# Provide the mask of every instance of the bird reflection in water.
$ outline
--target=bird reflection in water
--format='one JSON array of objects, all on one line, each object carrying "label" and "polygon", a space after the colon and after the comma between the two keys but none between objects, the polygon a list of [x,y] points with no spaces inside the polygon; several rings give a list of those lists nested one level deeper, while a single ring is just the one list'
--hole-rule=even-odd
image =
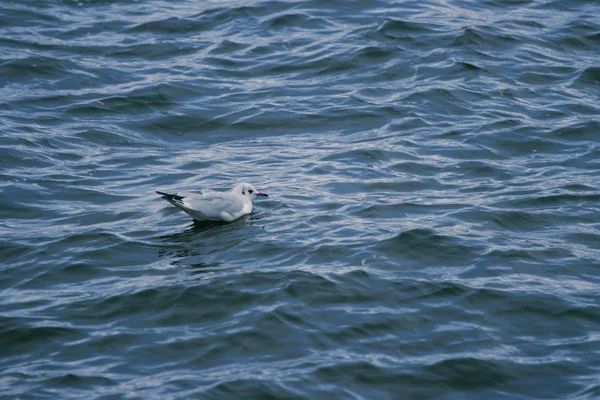
[{"label": "bird reflection in water", "polygon": [[259,214],[252,214],[231,222],[195,221],[181,232],[158,237],[164,245],[159,251],[159,256],[173,258],[171,265],[179,267],[183,266],[192,270],[192,274],[215,272],[221,269],[222,264],[219,260],[223,254],[241,244],[249,238],[249,234],[241,232],[245,226],[257,224],[255,223],[264,217]]}]

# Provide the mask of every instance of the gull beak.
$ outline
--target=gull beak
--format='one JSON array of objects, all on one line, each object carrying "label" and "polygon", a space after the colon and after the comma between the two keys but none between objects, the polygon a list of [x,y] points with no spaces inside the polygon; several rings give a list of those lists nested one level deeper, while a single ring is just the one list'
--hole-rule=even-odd
[{"label": "gull beak", "polygon": [[265,193],[259,192],[258,192],[254,195],[258,196],[267,197],[269,196]]}]

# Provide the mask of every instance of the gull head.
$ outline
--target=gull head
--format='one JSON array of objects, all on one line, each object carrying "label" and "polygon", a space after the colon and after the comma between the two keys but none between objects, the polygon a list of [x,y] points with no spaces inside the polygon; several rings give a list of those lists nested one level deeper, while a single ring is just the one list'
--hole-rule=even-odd
[{"label": "gull head", "polygon": [[262,193],[255,189],[251,184],[247,183],[242,183],[238,185],[233,189],[234,193],[250,200],[251,200],[258,196],[268,197],[267,193]]}]

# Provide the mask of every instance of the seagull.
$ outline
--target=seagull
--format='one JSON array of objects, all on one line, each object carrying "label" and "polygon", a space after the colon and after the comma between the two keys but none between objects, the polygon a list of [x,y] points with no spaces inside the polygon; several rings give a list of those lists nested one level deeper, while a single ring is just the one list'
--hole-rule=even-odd
[{"label": "seagull", "polygon": [[223,221],[230,222],[242,216],[252,212],[252,201],[256,196],[268,197],[268,194],[257,191],[251,184],[245,183],[240,183],[229,192],[202,191],[201,194],[193,194],[185,196],[156,191],[163,199],[187,213],[197,221]]}]

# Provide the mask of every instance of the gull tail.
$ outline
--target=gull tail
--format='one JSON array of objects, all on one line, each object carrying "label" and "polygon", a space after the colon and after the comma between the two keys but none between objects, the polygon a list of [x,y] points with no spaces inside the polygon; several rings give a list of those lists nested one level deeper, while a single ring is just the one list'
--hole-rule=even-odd
[{"label": "gull tail", "polygon": [[184,196],[180,196],[176,194],[171,194],[159,191],[156,191],[157,194],[161,195],[163,199],[164,199],[170,203],[179,207],[179,206],[183,206],[183,202],[181,201],[185,198]]}]

